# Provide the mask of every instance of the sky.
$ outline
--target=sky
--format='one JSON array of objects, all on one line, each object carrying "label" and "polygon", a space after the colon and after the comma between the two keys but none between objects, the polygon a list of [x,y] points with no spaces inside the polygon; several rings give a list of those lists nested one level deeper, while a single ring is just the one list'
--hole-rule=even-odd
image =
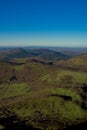
[{"label": "sky", "polygon": [[78,47],[87,47],[87,0],[0,0],[0,46],[51,46]]}]

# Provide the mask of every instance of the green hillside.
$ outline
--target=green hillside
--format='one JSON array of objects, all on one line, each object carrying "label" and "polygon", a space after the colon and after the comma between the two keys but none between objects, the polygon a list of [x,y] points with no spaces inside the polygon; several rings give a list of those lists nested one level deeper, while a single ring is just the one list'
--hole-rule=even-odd
[{"label": "green hillside", "polygon": [[57,64],[55,65],[59,66],[72,69],[76,70],[80,70],[85,71],[87,72],[87,54],[84,54],[70,59],[68,60],[55,61],[54,64]]},{"label": "green hillside", "polygon": [[[24,59],[24,58],[19,60],[15,59],[15,64],[3,62],[0,62],[0,77],[1,75],[0,82],[0,129],[3,130],[8,130],[9,126],[9,122],[10,123],[11,129],[15,130],[15,126],[17,130],[31,129],[50,130],[62,130],[65,128],[75,125],[79,125],[80,123],[87,122],[87,73],[83,71],[62,68],[55,65],[44,64],[27,59]],[[24,64],[20,64],[18,63],[23,63]]]}]

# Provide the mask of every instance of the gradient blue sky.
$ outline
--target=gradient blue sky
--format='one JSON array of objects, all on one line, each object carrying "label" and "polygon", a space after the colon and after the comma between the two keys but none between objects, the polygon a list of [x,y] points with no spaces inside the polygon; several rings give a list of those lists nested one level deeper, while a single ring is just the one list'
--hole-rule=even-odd
[{"label": "gradient blue sky", "polygon": [[83,47],[87,47],[87,0],[0,0],[0,46],[26,46],[30,46],[34,45],[35,46],[47,46],[68,46]]}]

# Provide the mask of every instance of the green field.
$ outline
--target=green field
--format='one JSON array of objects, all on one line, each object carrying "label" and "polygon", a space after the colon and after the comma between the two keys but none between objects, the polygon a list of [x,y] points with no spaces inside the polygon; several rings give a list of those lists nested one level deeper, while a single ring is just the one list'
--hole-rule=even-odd
[{"label": "green field", "polygon": [[31,89],[24,83],[19,84],[15,83],[16,84],[4,84],[0,85],[0,99],[13,97],[16,96],[20,96],[25,94]]}]

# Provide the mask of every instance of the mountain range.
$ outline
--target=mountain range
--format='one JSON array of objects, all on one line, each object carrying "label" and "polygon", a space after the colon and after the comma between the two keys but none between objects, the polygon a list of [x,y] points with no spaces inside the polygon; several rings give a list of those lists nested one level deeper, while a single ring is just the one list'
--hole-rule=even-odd
[{"label": "mountain range", "polygon": [[14,58],[19,58],[30,57],[37,56],[35,57],[40,57],[48,59],[65,59],[69,57],[69,56],[66,55],[61,53],[62,52],[57,52],[47,49],[37,49],[31,50],[33,49],[26,50],[22,48],[12,48],[10,49],[0,50],[0,57],[3,58],[7,59]]}]

